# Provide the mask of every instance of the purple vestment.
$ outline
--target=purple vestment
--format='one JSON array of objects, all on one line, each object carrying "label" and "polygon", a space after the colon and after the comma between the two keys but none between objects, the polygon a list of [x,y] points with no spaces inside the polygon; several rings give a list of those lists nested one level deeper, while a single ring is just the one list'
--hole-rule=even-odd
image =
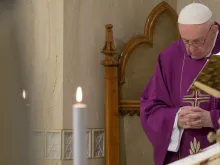
[{"label": "purple vestment", "polygon": [[[201,91],[195,92],[191,91],[187,93],[187,90],[204,65],[207,59],[201,59],[199,60],[193,59],[187,54],[184,43],[180,40],[178,40],[162,52],[160,53],[154,75],[146,87],[140,99],[140,117],[142,126],[154,149],[154,157],[155,165],[162,165],[185,157],[191,154],[197,153],[201,149],[208,147],[210,144],[207,139],[207,134],[212,131],[214,131],[219,128],[218,122],[217,122],[220,117],[220,100],[214,98]],[[177,153],[169,152],[167,151],[169,144],[176,114],[180,107],[185,105],[198,106],[204,109],[210,111],[211,117],[214,127],[214,129],[210,128],[192,129],[185,129],[181,140],[180,147]],[[219,33],[214,47],[212,53],[215,54],[220,52],[220,33]]]}]

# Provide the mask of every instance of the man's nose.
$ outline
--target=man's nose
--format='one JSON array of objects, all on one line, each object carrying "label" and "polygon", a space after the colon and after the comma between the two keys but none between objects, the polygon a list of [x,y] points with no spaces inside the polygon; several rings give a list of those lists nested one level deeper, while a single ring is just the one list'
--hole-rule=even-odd
[{"label": "man's nose", "polygon": [[193,53],[196,49],[196,48],[193,44],[189,44],[188,47],[191,53]]}]

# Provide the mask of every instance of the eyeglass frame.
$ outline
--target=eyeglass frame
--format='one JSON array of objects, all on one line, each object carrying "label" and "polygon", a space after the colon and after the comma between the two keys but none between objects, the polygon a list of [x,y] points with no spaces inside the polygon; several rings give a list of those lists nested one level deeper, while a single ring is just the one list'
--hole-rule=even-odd
[{"label": "eyeglass frame", "polygon": [[[199,41],[196,43],[189,43],[189,40],[186,40],[182,39],[184,44],[187,46],[190,46],[191,45],[197,48],[200,47],[202,47],[205,43],[207,38],[212,26],[214,25],[211,25],[208,31],[204,40],[202,41],[204,42],[199,42]],[[196,45],[197,44],[199,45]]]}]

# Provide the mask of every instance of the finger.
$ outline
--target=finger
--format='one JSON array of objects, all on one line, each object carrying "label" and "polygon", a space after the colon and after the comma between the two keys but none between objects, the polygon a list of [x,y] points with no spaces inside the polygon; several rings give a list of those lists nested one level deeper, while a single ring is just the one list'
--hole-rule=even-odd
[{"label": "finger", "polygon": [[201,119],[202,115],[202,113],[192,113],[188,114],[182,117],[183,118],[196,119]]},{"label": "finger", "polygon": [[202,125],[200,123],[196,123],[188,122],[186,123],[182,126],[182,127],[186,129],[198,129],[202,128]]},{"label": "finger", "polygon": [[179,114],[180,116],[184,116],[191,113],[193,111],[190,111],[190,108],[184,108],[186,109],[182,109]]},{"label": "finger", "polygon": [[197,117],[196,116],[200,117],[202,115],[202,111],[200,110],[196,111],[198,110],[194,111],[190,111],[180,112],[179,115],[180,119],[181,118],[190,116],[195,117],[193,116]]},{"label": "finger", "polygon": [[199,120],[197,119],[198,120],[194,119],[187,118],[184,118],[180,119],[181,126],[182,125],[193,122]]},{"label": "finger", "polygon": [[187,115],[191,113],[188,111],[181,111],[179,114],[179,118],[182,118]]},{"label": "finger", "polygon": [[189,115],[187,115],[184,117],[179,118],[180,123],[189,123],[197,121],[198,122],[202,122],[202,116],[199,114],[200,115],[196,114],[192,114],[194,115],[191,114]]},{"label": "finger", "polygon": [[198,120],[194,121],[188,122],[186,124],[191,127],[202,127],[202,120]]},{"label": "finger", "polygon": [[181,109],[187,109],[193,107],[191,106],[185,106],[181,107]]},{"label": "finger", "polygon": [[191,106],[190,111],[195,112],[200,112],[202,109],[199,107],[192,107]]},{"label": "finger", "polygon": [[[186,107],[182,110],[185,112],[197,112],[201,111],[201,108],[199,107],[187,106],[189,107]],[[182,111],[181,110],[181,112],[182,112]]]}]

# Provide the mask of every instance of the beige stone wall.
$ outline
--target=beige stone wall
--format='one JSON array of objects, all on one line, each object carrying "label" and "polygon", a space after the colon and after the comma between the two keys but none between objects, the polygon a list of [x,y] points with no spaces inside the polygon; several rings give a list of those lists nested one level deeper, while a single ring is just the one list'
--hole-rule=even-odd
[{"label": "beige stone wall", "polygon": [[32,156],[36,156],[40,158],[36,163],[40,165],[44,164],[45,165],[61,164],[61,142],[63,123],[63,0],[19,0],[14,3],[14,10],[13,10],[15,26],[15,31],[16,31],[19,53],[21,57],[22,71],[23,80],[24,84],[24,88],[27,92],[27,100],[29,105],[30,117],[30,122],[29,124],[30,128],[38,131],[34,132],[31,139],[34,150],[30,151]]},{"label": "beige stone wall", "polygon": [[[136,48],[132,53],[129,58],[129,60],[126,66],[125,73],[125,79],[126,83],[122,86],[122,99],[125,100],[139,100],[140,96],[142,93],[146,85],[150,79],[154,71],[159,53],[177,39],[177,35],[176,35],[178,32],[175,23],[171,17],[166,13],[162,13],[158,19],[154,29],[153,30],[153,47],[149,44],[144,44],[137,47]],[[166,30],[169,29],[169,31]]]},{"label": "beige stone wall", "polygon": [[13,1],[2,0],[4,1],[0,1],[0,78],[1,76],[0,85],[0,131],[1,129],[0,144],[1,148],[0,153],[0,161],[2,165],[12,165],[16,164],[19,165],[28,165],[28,139],[27,135],[28,117],[28,111],[25,105],[25,102],[22,97],[22,89],[23,87],[21,70],[20,65],[20,55],[18,51],[18,47],[17,38],[15,31],[15,25],[13,17]]},{"label": "beige stone wall", "polygon": [[47,1],[43,0],[33,1],[21,0],[16,2],[16,10],[14,11],[17,28],[17,33],[19,37],[19,46],[24,72],[24,80],[29,97],[30,104],[33,120],[37,122],[33,124],[33,128],[38,129],[62,129],[63,118],[62,114],[63,104],[63,55],[63,1],[59,0],[49,0]]}]

